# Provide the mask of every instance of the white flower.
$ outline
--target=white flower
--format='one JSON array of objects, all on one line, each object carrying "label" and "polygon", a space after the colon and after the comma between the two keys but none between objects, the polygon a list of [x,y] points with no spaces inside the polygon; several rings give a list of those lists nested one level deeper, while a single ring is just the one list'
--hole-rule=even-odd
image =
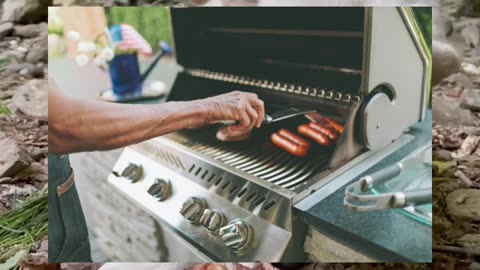
[{"label": "white flower", "polygon": [[83,42],[79,42],[77,46],[77,49],[79,52],[86,53],[97,50],[96,49],[96,45],[94,43],[90,42],[89,42],[81,41]]},{"label": "white flower", "polygon": [[112,48],[106,47],[101,51],[99,56],[100,58],[101,59],[105,61],[109,61],[113,59],[114,55],[114,52]]},{"label": "white flower", "polygon": [[86,65],[89,61],[89,57],[85,54],[80,54],[75,57],[76,64],[77,63],[80,67],[81,65],[81,67]]},{"label": "white flower", "polygon": [[150,84],[150,88],[156,92],[163,94],[166,94],[166,86],[164,82],[160,81],[154,81]]},{"label": "white flower", "polygon": [[80,33],[76,31],[70,30],[67,34],[67,38],[72,41],[79,41],[80,37]]},{"label": "white flower", "polygon": [[107,64],[106,61],[99,56],[98,55],[95,59],[94,57],[93,63],[98,66],[102,68],[107,68]]}]

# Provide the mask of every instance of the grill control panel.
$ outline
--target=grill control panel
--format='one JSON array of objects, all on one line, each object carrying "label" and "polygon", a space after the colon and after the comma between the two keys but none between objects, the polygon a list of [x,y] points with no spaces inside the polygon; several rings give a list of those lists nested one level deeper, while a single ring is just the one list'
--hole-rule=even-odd
[{"label": "grill control panel", "polygon": [[[196,249],[205,249],[205,255],[212,254],[219,256],[211,260],[240,261],[276,261],[280,259],[283,251],[291,236],[291,233],[262,219],[210,192],[206,189],[163,166],[151,159],[133,150],[126,148],[108,178],[109,182],[128,197],[148,211],[154,217],[166,223],[183,237],[198,245]],[[271,249],[276,245],[279,249]]]}]

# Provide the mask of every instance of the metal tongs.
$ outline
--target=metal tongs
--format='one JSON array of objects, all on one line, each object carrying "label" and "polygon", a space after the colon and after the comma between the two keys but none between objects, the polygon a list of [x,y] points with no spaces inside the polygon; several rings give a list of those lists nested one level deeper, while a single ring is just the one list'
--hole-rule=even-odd
[{"label": "metal tongs", "polygon": [[352,210],[360,212],[381,210],[395,208],[403,208],[411,206],[416,207],[414,206],[429,204],[432,202],[432,188],[426,188],[380,194],[372,194],[370,190],[374,187],[384,183],[400,175],[403,170],[408,169],[408,164],[416,164],[420,163],[432,165],[432,150],[430,145],[428,150],[422,152],[412,158],[403,160],[371,174],[363,177],[358,181],[348,186],[345,191],[344,206]]},{"label": "metal tongs", "polygon": [[[263,124],[270,124],[276,122],[294,117],[299,115],[303,115],[316,112],[315,110],[302,108],[288,108],[274,113],[270,115],[266,114],[264,120],[263,119]],[[233,125],[238,124],[238,121],[232,120],[227,120],[223,121],[220,121],[221,124],[228,125]]]}]

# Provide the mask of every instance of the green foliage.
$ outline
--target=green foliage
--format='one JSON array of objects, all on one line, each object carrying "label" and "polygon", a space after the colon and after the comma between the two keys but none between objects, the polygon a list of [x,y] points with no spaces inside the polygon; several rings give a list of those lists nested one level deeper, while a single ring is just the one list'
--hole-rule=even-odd
[{"label": "green foliage", "polygon": [[10,63],[10,59],[6,57],[4,58],[0,58],[0,70],[1,70]]},{"label": "green foliage", "polygon": [[424,37],[431,51],[432,35],[432,8],[430,7],[415,7],[414,6],[413,11],[416,16],[418,24],[420,27],[422,31]]},{"label": "green foliage", "polygon": [[111,7],[107,13],[109,17],[109,24],[112,25],[122,23],[128,24],[134,27],[149,43],[155,52],[159,50],[159,46],[158,43],[163,40],[167,42],[170,45],[172,45],[172,41],[169,24],[167,9],[163,7]]},{"label": "green foliage", "polygon": [[47,235],[48,231],[48,195],[45,188],[37,194],[23,202],[13,209],[0,216],[0,270],[2,266],[1,263],[23,250],[30,250],[30,247]]},{"label": "green foliage", "polygon": [[0,101],[0,115],[11,115],[11,111],[3,104],[1,100]]}]

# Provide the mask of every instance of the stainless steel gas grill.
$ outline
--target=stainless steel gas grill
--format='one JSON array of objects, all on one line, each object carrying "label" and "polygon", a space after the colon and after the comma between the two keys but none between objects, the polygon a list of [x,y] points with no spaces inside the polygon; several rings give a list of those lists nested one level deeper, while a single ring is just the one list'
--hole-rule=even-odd
[{"label": "stainless steel gas grill", "polygon": [[329,147],[313,146],[305,158],[295,157],[270,143],[270,135],[281,128],[295,131],[297,126],[310,122],[305,116],[298,116],[256,129],[248,140],[241,142],[221,142],[214,138],[218,125],[200,129],[177,132],[126,148],[108,178],[111,184],[134,202],[143,207],[183,241],[198,257],[185,260],[252,261],[300,261],[305,259],[302,245],[305,238],[305,227],[293,214],[294,205],[332,181],[342,182],[342,175],[350,172],[359,174],[414,137],[403,134],[410,126],[423,119],[426,107],[430,62],[409,8],[171,8],[170,13],[178,63],[183,67],[171,91],[169,100],[193,100],[236,90],[254,92],[265,102],[267,114],[288,107],[311,108],[343,125],[344,131],[336,143]]}]

